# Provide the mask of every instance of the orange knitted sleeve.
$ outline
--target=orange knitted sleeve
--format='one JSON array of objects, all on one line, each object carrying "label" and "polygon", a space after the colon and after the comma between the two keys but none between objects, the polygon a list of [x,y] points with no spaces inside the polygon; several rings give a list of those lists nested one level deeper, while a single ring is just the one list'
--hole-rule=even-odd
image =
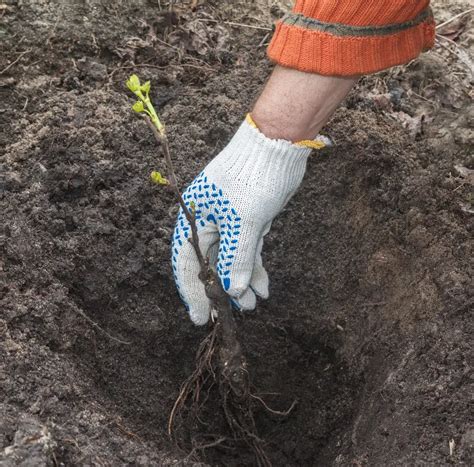
[{"label": "orange knitted sleeve", "polygon": [[348,76],[372,73],[395,65],[405,63],[416,57],[423,51],[432,47],[434,43],[435,26],[428,0],[297,0],[293,10],[279,21],[268,49],[269,58],[281,65],[303,71],[327,75]]}]

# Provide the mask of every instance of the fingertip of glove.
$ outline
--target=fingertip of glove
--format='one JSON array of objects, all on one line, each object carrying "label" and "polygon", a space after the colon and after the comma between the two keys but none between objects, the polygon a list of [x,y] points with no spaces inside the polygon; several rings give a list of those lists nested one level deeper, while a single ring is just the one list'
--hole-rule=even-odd
[{"label": "fingertip of glove", "polygon": [[224,284],[223,285],[225,290],[227,294],[233,298],[238,300],[245,292],[247,289],[247,287],[234,287],[234,286],[226,288]]},{"label": "fingertip of glove", "polygon": [[269,292],[268,287],[265,289],[257,289],[253,287],[252,288],[252,289],[257,296],[262,299],[265,300],[269,298]]},{"label": "fingertip of glove", "polygon": [[234,279],[232,281],[230,277],[225,277],[221,278],[222,285],[224,289],[228,295],[235,299],[239,299],[248,289],[249,285],[249,281],[243,280],[238,276]]},{"label": "fingertip of glove", "polygon": [[191,320],[194,324],[198,326],[202,326],[206,324],[209,320],[209,316],[210,312],[209,310],[203,311],[205,310],[200,310],[189,308],[188,307],[188,312]]},{"label": "fingertip of glove", "polygon": [[269,295],[269,278],[267,273],[262,266],[254,271],[254,274],[251,281],[250,286],[257,296],[263,299],[268,299]]},{"label": "fingertip of glove", "polygon": [[240,310],[244,310],[248,311],[250,310],[254,310],[256,306],[256,298],[255,294],[251,288],[247,288],[247,290],[239,297],[237,302]]}]

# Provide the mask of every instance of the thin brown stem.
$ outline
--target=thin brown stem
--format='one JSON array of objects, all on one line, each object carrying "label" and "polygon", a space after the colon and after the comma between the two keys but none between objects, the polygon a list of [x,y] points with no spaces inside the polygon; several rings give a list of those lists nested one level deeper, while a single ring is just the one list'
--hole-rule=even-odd
[{"label": "thin brown stem", "polygon": [[167,168],[170,185],[174,192],[189,224],[192,232],[191,241],[199,261],[201,272],[204,276],[207,275],[208,263],[201,251],[199,244],[199,238],[194,214],[189,210],[184,201],[178,185],[170,153],[168,140],[165,134],[161,134],[157,129],[151,120],[148,115],[143,115],[147,124],[152,131],[157,142],[162,145],[162,150]]}]

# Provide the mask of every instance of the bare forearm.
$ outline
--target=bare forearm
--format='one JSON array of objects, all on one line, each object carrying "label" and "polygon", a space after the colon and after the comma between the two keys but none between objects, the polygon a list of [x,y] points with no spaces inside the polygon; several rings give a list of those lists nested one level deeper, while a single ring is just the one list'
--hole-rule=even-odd
[{"label": "bare forearm", "polygon": [[294,142],[307,139],[313,139],[318,133],[353,86],[358,80],[354,77],[332,77],[306,73],[297,70],[276,66],[255,105],[251,113],[253,119],[261,132],[270,138],[290,140]]}]

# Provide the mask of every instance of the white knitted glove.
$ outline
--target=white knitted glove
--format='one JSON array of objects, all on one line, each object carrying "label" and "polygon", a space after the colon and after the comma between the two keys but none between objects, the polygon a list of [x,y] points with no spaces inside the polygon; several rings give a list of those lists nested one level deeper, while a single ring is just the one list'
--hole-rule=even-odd
[{"label": "white knitted glove", "polygon": [[[266,137],[256,128],[248,116],[225,149],[208,164],[182,195],[187,206],[194,202],[200,246],[204,255],[209,257],[211,265],[215,265],[224,289],[241,309],[255,309],[257,296],[268,298],[269,278],[262,264],[261,252],[264,236],[268,233],[273,219],[281,211],[300,185],[305,171],[307,158],[312,149],[283,140],[273,140]],[[198,275],[200,269],[197,257],[190,242],[190,228],[184,213],[180,210],[173,238],[172,255],[172,265],[178,290],[188,309],[192,321],[199,326],[209,321],[210,303]],[[313,147],[324,147],[323,136],[315,142]]]}]

